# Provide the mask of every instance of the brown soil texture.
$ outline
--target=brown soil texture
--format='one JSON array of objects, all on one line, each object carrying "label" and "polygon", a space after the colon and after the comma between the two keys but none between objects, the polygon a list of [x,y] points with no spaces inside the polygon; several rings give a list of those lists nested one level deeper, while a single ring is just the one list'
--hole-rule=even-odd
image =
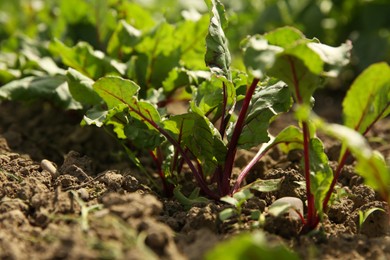
[{"label": "brown soil texture", "polygon": [[[318,232],[308,235],[298,235],[302,225],[300,221],[287,216],[273,217],[267,213],[268,206],[279,197],[292,196],[306,200],[305,190],[297,182],[304,180],[300,167],[300,152],[291,152],[286,155],[275,149],[259,162],[247,178],[248,182],[258,178],[269,179],[284,177],[280,190],[268,193],[258,193],[245,204],[241,218],[242,224],[238,225],[237,218],[221,223],[217,214],[228,206],[220,202],[197,204],[189,208],[182,205],[174,199],[161,196],[153,183],[158,183],[158,178],[148,178],[127,160],[119,144],[102,129],[78,126],[82,116],[75,112],[62,112],[47,104],[25,105],[6,102],[0,104],[0,259],[202,259],[206,252],[222,241],[242,232],[250,232],[258,228],[249,216],[253,210],[264,212],[265,223],[262,228],[270,241],[284,244],[296,251],[302,259],[390,259],[390,241],[389,216],[385,212],[375,211],[359,229],[359,211],[377,207],[387,210],[388,205],[353,172],[353,160],[344,168],[339,184],[347,195],[339,197],[325,216]],[[390,119],[384,119],[370,134],[374,147],[390,159]],[[333,167],[337,167],[337,142],[325,138],[325,145]],[[242,168],[254,153],[243,152],[237,155],[236,166]],[[153,165],[146,169],[153,173]],[[274,125],[274,130],[279,129],[280,125]],[[288,116],[282,122],[289,123]]]}]

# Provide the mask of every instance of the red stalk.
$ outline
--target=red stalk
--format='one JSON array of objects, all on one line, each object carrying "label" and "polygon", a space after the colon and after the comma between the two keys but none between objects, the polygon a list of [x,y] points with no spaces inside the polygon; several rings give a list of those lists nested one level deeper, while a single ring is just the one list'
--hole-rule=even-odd
[{"label": "red stalk", "polygon": [[[304,166],[304,172],[306,185],[307,203],[307,220],[301,232],[302,233],[306,233],[311,230],[315,229],[319,222],[319,218],[316,211],[314,199],[314,195],[311,193],[310,170],[310,161],[309,157],[310,153],[310,136],[309,129],[308,125],[306,121],[302,121],[303,137]],[[292,72],[294,88],[295,93],[297,102],[300,105],[304,104],[300,91],[299,86],[299,81],[295,67],[295,65],[291,57],[287,57]]]},{"label": "red stalk", "polygon": [[317,226],[318,222],[318,217],[316,211],[313,194],[311,193],[310,170],[310,162],[309,157],[310,149],[309,145],[310,139],[310,135],[308,127],[307,122],[302,122],[303,133],[304,163],[304,170],[306,183],[307,205],[307,220],[305,226],[310,230],[314,229]]},{"label": "red stalk", "polygon": [[254,165],[262,158],[271,147],[269,147],[263,151],[259,151],[256,155],[246,166],[242,171],[238,177],[234,186],[231,190],[230,194],[233,194],[237,192],[240,188],[241,184]]},{"label": "red stalk", "polygon": [[221,193],[225,195],[229,194],[230,190],[230,180],[234,162],[235,155],[237,150],[238,141],[244,126],[246,116],[250,103],[252,97],[258,83],[260,79],[255,78],[247,90],[244,101],[237,120],[231,139],[229,143],[226,157],[225,166],[222,178],[222,187],[220,187]]},{"label": "red stalk", "polygon": [[149,151],[149,153],[151,156],[157,167],[158,173],[163,185],[164,192],[166,196],[171,197],[173,194],[173,186],[167,182],[161,166],[161,162],[162,163],[153,151]]}]

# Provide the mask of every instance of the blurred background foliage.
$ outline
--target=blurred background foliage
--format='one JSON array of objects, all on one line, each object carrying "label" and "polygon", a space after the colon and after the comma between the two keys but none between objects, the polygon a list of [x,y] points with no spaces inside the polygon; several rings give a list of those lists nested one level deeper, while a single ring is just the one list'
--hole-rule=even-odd
[{"label": "blurred background foliage", "polygon": [[[82,41],[88,42],[93,48],[107,53],[107,49],[110,38],[121,19],[142,32],[150,30],[164,20],[173,24],[185,20],[196,20],[203,14],[207,13],[207,8],[203,0],[45,0],[16,0],[8,1],[2,0],[0,6],[0,86],[19,76],[16,67],[20,66],[31,67],[31,59],[34,60],[34,55],[48,56],[46,45],[55,38],[69,46],[73,46]],[[239,42],[248,35],[266,32],[280,26],[291,25],[296,27],[305,33],[308,38],[316,37],[323,43],[334,46],[338,45],[349,39],[354,44],[352,62],[346,78],[348,82],[370,64],[379,61],[390,61],[390,1],[386,0],[241,0],[234,1],[223,0],[228,14],[229,26],[226,32],[232,52],[235,57],[240,56]],[[30,49],[30,53],[22,58],[16,54]],[[240,59],[236,59],[235,65],[240,68]],[[31,45],[42,46],[31,51]]]}]

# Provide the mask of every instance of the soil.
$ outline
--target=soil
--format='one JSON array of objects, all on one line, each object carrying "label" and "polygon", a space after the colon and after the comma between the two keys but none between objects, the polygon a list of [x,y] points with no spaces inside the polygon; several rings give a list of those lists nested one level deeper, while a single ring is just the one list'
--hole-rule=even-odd
[{"label": "soil", "polygon": [[[353,159],[344,169],[339,182],[338,197],[325,216],[318,231],[308,235],[298,235],[303,223],[299,220],[288,216],[272,217],[267,211],[272,202],[281,197],[292,196],[305,200],[305,190],[297,183],[303,180],[300,164],[301,153],[293,151],[286,155],[275,149],[259,162],[247,178],[248,183],[258,178],[269,179],[285,177],[278,191],[267,193],[256,193],[244,206],[240,225],[236,218],[221,223],[217,215],[228,205],[212,201],[186,208],[174,199],[162,197],[153,183],[158,183],[158,178],[148,178],[129,162],[118,143],[102,129],[94,127],[79,127],[80,113],[59,111],[48,104],[24,105],[5,101],[0,106],[0,259],[202,259],[206,252],[222,241],[240,233],[257,229],[256,222],[250,218],[251,211],[258,210],[264,213],[265,219],[262,228],[269,240],[285,244],[300,255],[301,259],[390,259],[390,241],[389,216],[384,211],[376,211],[359,227],[359,211],[377,207],[387,210],[388,205],[370,188],[363,184],[363,179],[353,172]],[[375,127],[369,137],[374,137],[372,145],[383,153],[389,161],[390,155],[390,119],[386,118]],[[329,153],[332,167],[336,168],[338,142],[325,138],[325,146]],[[236,167],[243,167],[254,153],[243,152],[237,155]],[[291,121],[287,114],[283,123],[287,125]],[[280,129],[281,125],[273,124],[273,131]],[[321,115],[326,115],[334,111],[324,111]],[[146,169],[153,173],[153,165]]]}]

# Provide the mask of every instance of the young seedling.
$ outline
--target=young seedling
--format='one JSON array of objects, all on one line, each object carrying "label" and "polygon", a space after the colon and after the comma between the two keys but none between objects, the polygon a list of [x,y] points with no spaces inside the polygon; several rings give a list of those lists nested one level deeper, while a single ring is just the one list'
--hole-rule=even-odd
[{"label": "young seedling", "polygon": [[224,221],[234,216],[237,216],[238,220],[238,225],[241,229],[243,227],[243,223],[242,208],[243,205],[246,201],[254,196],[253,193],[251,193],[249,189],[243,189],[230,196],[226,196],[221,198],[220,200],[225,202],[233,206],[232,208],[228,208],[223,210],[219,213],[219,217],[221,221]]},{"label": "young seedling", "polygon": [[86,204],[79,196],[77,192],[73,190],[72,190],[68,192],[73,195],[72,196],[72,198],[76,200],[76,202],[80,205],[81,209],[80,224],[82,231],[86,232],[87,231],[89,230],[88,216],[90,212],[97,210],[102,209],[103,205],[101,204],[99,204],[88,206]]},{"label": "young seedling", "polygon": [[210,202],[207,198],[199,196],[199,192],[200,190],[198,187],[194,189],[188,197],[185,196],[181,191],[181,187],[182,186],[178,185],[174,188],[173,193],[174,195],[177,200],[187,209],[191,208],[193,205],[198,204],[204,204]]},{"label": "young seedling", "polygon": [[365,210],[366,211],[359,210],[359,231],[360,231],[364,223],[370,215],[376,211],[380,211],[385,212],[385,210],[381,208],[375,207]]},{"label": "young seedling", "polygon": [[[219,199],[233,206],[233,208],[228,208],[220,212],[219,217],[221,221],[225,221],[233,216],[238,216],[238,223],[241,228],[243,219],[242,214],[242,207],[248,199],[252,198],[255,195],[250,191],[254,190],[260,192],[270,192],[278,190],[284,178],[283,177],[278,179],[263,180],[259,179],[243,187],[238,191],[233,193],[233,196],[226,196]],[[251,213],[251,219],[256,220],[256,223],[254,223],[254,226],[260,226],[264,221],[264,215],[258,210],[253,210]]]}]

